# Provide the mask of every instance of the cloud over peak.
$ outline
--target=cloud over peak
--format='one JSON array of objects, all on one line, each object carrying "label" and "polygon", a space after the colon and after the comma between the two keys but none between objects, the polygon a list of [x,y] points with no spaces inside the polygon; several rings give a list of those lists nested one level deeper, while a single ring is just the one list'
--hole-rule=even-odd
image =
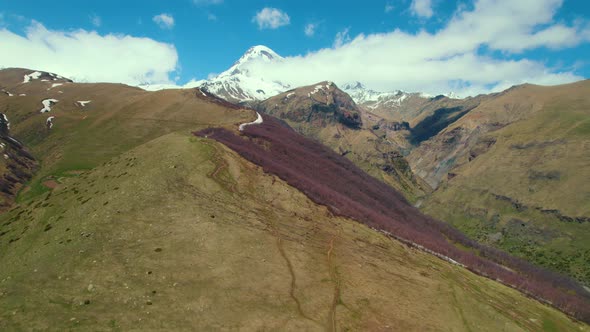
[{"label": "cloud over peak", "polygon": [[376,90],[403,89],[407,91],[420,91],[436,94],[454,91],[464,96],[497,91],[525,82],[541,84],[560,84],[583,79],[572,72],[547,67],[543,62],[531,60],[526,57],[526,51],[542,48],[553,50],[571,47],[590,41],[590,25],[563,22],[555,23],[554,17],[561,4],[562,0],[476,0],[471,10],[461,6],[452,18],[437,31],[410,33],[397,29],[387,33],[361,34],[351,39],[347,28],[336,35],[333,46],[300,56],[288,57],[282,62],[264,66],[252,64],[251,72],[296,86],[311,84],[319,81],[330,80],[339,83],[357,80]]}]

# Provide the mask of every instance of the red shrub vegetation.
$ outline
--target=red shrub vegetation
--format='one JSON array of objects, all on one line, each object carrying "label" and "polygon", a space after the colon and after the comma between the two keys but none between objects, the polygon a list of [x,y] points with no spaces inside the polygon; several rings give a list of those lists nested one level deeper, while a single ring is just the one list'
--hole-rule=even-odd
[{"label": "red shrub vegetation", "polygon": [[[515,288],[536,299],[546,302],[579,319],[590,323],[590,302],[587,292],[573,280],[543,269],[496,249],[484,246],[470,239],[450,225],[427,216],[414,207],[397,191],[362,171],[351,162],[328,148],[295,132],[273,117],[263,115],[264,122],[260,125],[248,126],[240,136],[222,128],[209,128],[195,134],[201,136],[206,135],[224,144],[252,162],[260,166],[267,172],[277,176],[304,193],[315,202],[326,206],[335,214],[354,219],[371,227],[385,232],[407,244],[420,247],[450,261],[454,261],[479,274],[501,282]],[[456,243],[472,249],[468,251],[457,248]]]}]

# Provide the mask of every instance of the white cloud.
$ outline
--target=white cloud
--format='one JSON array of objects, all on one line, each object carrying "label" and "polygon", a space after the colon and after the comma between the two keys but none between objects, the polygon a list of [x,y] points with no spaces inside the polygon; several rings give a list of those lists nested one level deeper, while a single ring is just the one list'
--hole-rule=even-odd
[{"label": "white cloud", "polygon": [[102,25],[102,21],[100,16],[94,14],[90,16],[90,20],[93,26],[98,27],[100,27]]},{"label": "white cloud", "polygon": [[284,12],[279,9],[266,7],[261,10],[253,17],[252,21],[257,23],[259,29],[274,29],[290,24],[290,17]]},{"label": "white cloud", "polygon": [[153,17],[152,20],[157,24],[163,29],[172,29],[174,26],[175,22],[173,16],[169,14],[163,13]]},{"label": "white cloud", "polygon": [[520,83],[559,84],[583,79],[572,72],[549,68],[541,62],[527,59],[521,52],[537,48],[562,49],[590,41],[590,27],[581,23],[570,25],[565,22],[553,23],[555,14],[561,5],[562,0],[477,0],[472,9],[461,7],[447,23],[437,31],[431,33],[423,31],[414,34],[397,30],[387,33],[365,35],[361,34],[350,40],[348,28],[337,34],[332,48],[327,48],[301,56],[287,57],[283,62],[267,65],[253,64],[249,71],[272,80],[278,80],[296,86],[311,84],[330,79],[338,84],[355,80],[361,81],[370,87],[381,91],[399,89],[437,94],[453,91],[466,95],[495,91]]},{"label": "white cloud", "polygon": [[311,37],[315,35],[315,32],[317,28],[318,24],[314,23],[310,23],[306,25],[304,29],[304,32],[306,36]]},{"label": "white cloud", "polygon": [[217,16],[214,14],[210,13],[209,12],[207,16],[208,20],[212,21],[216,21],[217,20]]},{"label": "white cloud", "polygon": [[410,8],[411,12],[415,15],[421,17],[428,18],[432,17],[433,13],[432,5],[431,0],[412,0],[412,2]]},{"label": "white cloud", "polygon": [[78,30],[69,32],[49,30],[39,23],[34,21],[27,28],[24,36],[12,32],[6,29],[0,29],[0,44],[4,48],[0,55],[0,63],[6,67],[21,67],[54,72],[80,82],[117,82],[135,85],[142,83],[171,83],[169,74],[177,69],[178,58],[176,48],[172,45],[163,43],[147,38],[111,34],[101,35],[94,31]]},{"label": "white cloud", "polygon": [[384,9],[385,13],[388,13],[394,10],[395,8],[392,4],[388,3],[387,2]]},{"label": "white cloud", "polygon": [[337,33],[335,39],[333,43],[333,47],[335,48],[339,48],[340,47],[346,43],[350,42],[351,39],[349,35],[349,28],[345,28],[345,29]]}]

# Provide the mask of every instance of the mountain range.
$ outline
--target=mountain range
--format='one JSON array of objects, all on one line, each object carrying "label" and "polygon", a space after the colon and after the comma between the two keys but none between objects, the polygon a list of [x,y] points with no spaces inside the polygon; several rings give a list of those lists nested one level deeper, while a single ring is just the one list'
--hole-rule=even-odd
[{"label": "mountain range", "polygon": [[589,181],[589,81],[553,87],[521,85],[500,93],[460,99],[451,94],[435,96],[400,91],[376,92],[357,82],[340,84],[326,81],[300,87],[252,76],[248,64],[281,61],[281,57],[265,46],[254,46],[226,71],[209,80],[190,83],[184,90],[151,86],[152,91],[120,84],[76,83],[56,74],[28,69],[0,70],[0,191],[0,309],[0,329],[120,329],[181,329],[402,330],[588,330],[590,315]]}]

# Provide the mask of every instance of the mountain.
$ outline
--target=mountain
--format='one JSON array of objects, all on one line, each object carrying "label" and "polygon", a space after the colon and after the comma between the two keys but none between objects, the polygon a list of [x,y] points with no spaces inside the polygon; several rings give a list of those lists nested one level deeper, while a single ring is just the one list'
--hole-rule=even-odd
[{"label": "mountain", "polygon": [[327,125],[339,123],[351,129],[358,129],[362,127],[361,113],[352,99],[332,82],[326,81],[312,85],[298,88],[267,99],[260,103],[260,108],[266,112],[291,121],[299,123],[305,122],[310,123],[312,127],[326,127]]},{"label": "mountain", "polygon": [[352,161],[358,166],[372,175],[404,193],[408,199],[414,201],[425,195],[429,191],[429,187],[418,178],[414,177],[408,164],[401,152],[402,148],[406,143],[405,135],[409,129],[402,124],[391,121],[381,121],[378,129],[373,125],[367,125],[366,121],[371,121],[363,110],[359,108],[349,95],[340,89],[332,82],[325,81],[313,85],[292,89],[258,103],[254,105],[258,110],[282,119],[297,131],[308,137],[321,142]]},{"label": "mountain", "polygon": [[[554,291],[553,305],[588,321],[574,285],[558,283],[566,292],[547,284],[544,276],[529,272],[516,273],[519,263],[508,259],[511,269],[500,268],[504,283],[532,292],[535,285],[543,285],[545,292],[525,294],[477,273],[496,264],[453,246],[442,234],[458,234],[421,214],[392,189],[365,174],[338,154],[297,134],[272,117],[263,114],[264,123],[239,129],[239,125],[258,118],[254,111],[227,103],[199,89],[150,91],[118,84],[90,84],[68,83],[50,89],[52,82],[35,80],[23,84],[22,77],[34,71],[9,69],[0,71],[0,85],[13,95],[0,94],[0,109],[10,121],[10,133],[38,162],[38,168],[8,211],[0,215],[0,330],[216,330],[220,329],[343,330],[386,330],[394,327],[406,330],[568,330],[587,331],[589,327],[528,296],[544,296]],[[396,234],[395,227],[413,234],[425,225],[421,247]],[[427,239],[448,249],[455,259],[428,249]],[[40,113],[46,99],[55,99],[48,112]],[[466,258],[473,259],[483,265],[470,265]],[[50,129],[47,125],[48,117],[54,117]],[[302,169],[318,169],[317,175]]]},{"label": "mountain", "polygon": [[590,80],[565,85],[548,87],[525,84],[489,97],[414,149],[407,158],[414,171],[436,189],[421,205],[423,211],[451,223],[480,242],[490,244],[545,267],[572,276],[590,286],[590,203],[590,153],[589,106]]},{"label": "mountain", "polygon": [[291,87],[287,84],[276,81],[265,80],[263,77],[258,77],[251,75],[247,68],[249,64],[256,62],[270,63],[274,62],[281,61],[283,58],[266,46],[259,45],[250,48],[243,56],[228,69],[215,77],[200,84],[199,87],[206,91],[226,100],[237,103],[255,100],[262,100],[282,92]]},{"label": "mountain", "polygon": [[368,88],[360,82],[356,81],[348,83],[342,85],[342,90],[349,94],[356,103],[364,106],[371,110],[374,110],[382,106],[389,107],[401,108],[402,103],[411,96],[416,95],[426,100],[430,97],[419,94],[411,94],[398,90],[391,92],[378,92]]},{"label": "mountain", "polygon": [[342,85],[342,90],[351,96],[356,103],[367,112],[381,118],[393,121],[401,121],[412,122],[424,112],[424,108],[434,101],[438,101],[442,99],[451,100],[458,100],[457,96],[453,93],[446,95],[441,95],[434,97],[427,94],[418,92],[414,93],[410,93],[399,90],[388,92],[379,92],[368,88],[360,82],[356,81],[347,83]]}]

